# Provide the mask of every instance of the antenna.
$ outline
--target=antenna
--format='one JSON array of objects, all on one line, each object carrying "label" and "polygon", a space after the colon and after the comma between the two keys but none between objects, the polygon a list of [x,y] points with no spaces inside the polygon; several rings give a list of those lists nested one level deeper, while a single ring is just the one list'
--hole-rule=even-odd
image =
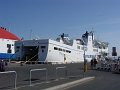
[{"label": "antenna", "polygon": [[95,38],[95,34],[94,27],[92,27],[92,32],[91,30],[92,34],[92,40],[96,39]]}]

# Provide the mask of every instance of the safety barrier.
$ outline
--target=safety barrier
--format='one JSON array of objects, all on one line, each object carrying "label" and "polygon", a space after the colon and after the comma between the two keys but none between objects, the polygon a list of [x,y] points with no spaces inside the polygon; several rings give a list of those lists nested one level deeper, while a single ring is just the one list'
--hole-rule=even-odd
[{"label": "safety barrier", "polygon": [[47,74],[47,68],[43,68],[41,69],[31,69],[30,72],[30,86],[32,86],[31,83],[32,72],[35,71],[46,71],[46,82],[47,80],[47,76],[48,72]]},{"label": "safety barrier", "polygon": [[58,80],[58,75],[57,72],[58,74],[58,69],[65,69],[67,67],[65,66],[61,67],[56,67],[56,80]]},{"label": "safety barrier", "polygon": [[4,72],[0,72],[0,74],[4,74],[15,73],[15,86],[14,84],[16,90],[18,88],[16,88],[17,76],[17,72],[15,71],[8,71]]}]

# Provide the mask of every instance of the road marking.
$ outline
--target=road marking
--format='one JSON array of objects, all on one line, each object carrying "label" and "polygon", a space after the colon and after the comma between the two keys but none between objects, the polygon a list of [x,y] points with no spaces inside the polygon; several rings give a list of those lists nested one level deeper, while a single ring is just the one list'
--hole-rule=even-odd
[{"label": "road marking", "polygon": [[[43,84],[46,83],[50,83],[50,81],[44,81],[46,82],[36,83],[31,85],[33,87],[37,85]],[[30,85],[24,85],[22,86],[17,87],[17,89],[26,88],[26,87],[30,87]],[[8,90],[15,90],[12,88],[10,89],[5,89]]]},{"label": "road marking", "polygon": [[63,84],[56,86],[44,89],[42,90],[56,90],[67,89],[76,85],[81,84],[92,80],[96,77],[87,77],[85,78],[84,78],[71,82]]}]

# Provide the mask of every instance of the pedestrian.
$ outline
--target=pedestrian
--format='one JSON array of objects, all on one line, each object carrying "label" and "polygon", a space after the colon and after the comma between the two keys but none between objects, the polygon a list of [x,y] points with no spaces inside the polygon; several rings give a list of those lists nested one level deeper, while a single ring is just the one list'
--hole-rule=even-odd
[{"label": "pedestrian", "polygon": [[119,63],[120,65],[119,61],[120,63],[119,58],[116,63],[116,70],[120,69],[119,68]]},{"label": "pedestrian", "polygon": [[1,71],[2,67],[1,69],[2,66],[2,61],[0,59],[0,73],[2,70]]},{"label": "pedestrian", "polygon": [[93,69],[94,63],[92,58],[90,64],[91,62],[91,69]]},{"label": "pedestrian", "polygon": [[4,61],[2,60],[0,60],[0,72],[4,72],[5,70]]},{"label": "pedestrian", "polygon": [[8,66],[8,64],[6,60],[5,62],[5,66]]},{"label": "pedestrian", "polygon": [[97,61],[95,57],[93,62],[94,64],[94,69],[96,69]]}]

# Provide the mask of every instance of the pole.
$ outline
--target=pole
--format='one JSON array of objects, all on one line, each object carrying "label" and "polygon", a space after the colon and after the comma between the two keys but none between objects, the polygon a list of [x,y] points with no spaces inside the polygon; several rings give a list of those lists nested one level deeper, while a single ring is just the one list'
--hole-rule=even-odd
[{"label": "pole", "polygon": [[87,70],[87,62],[85,56],[85,46],[84,48],[84,76],[85,78],[85,73]]},{"label": "pole", "polygon": [[9,54],[9,64],[10,62],[10,52]]}]

